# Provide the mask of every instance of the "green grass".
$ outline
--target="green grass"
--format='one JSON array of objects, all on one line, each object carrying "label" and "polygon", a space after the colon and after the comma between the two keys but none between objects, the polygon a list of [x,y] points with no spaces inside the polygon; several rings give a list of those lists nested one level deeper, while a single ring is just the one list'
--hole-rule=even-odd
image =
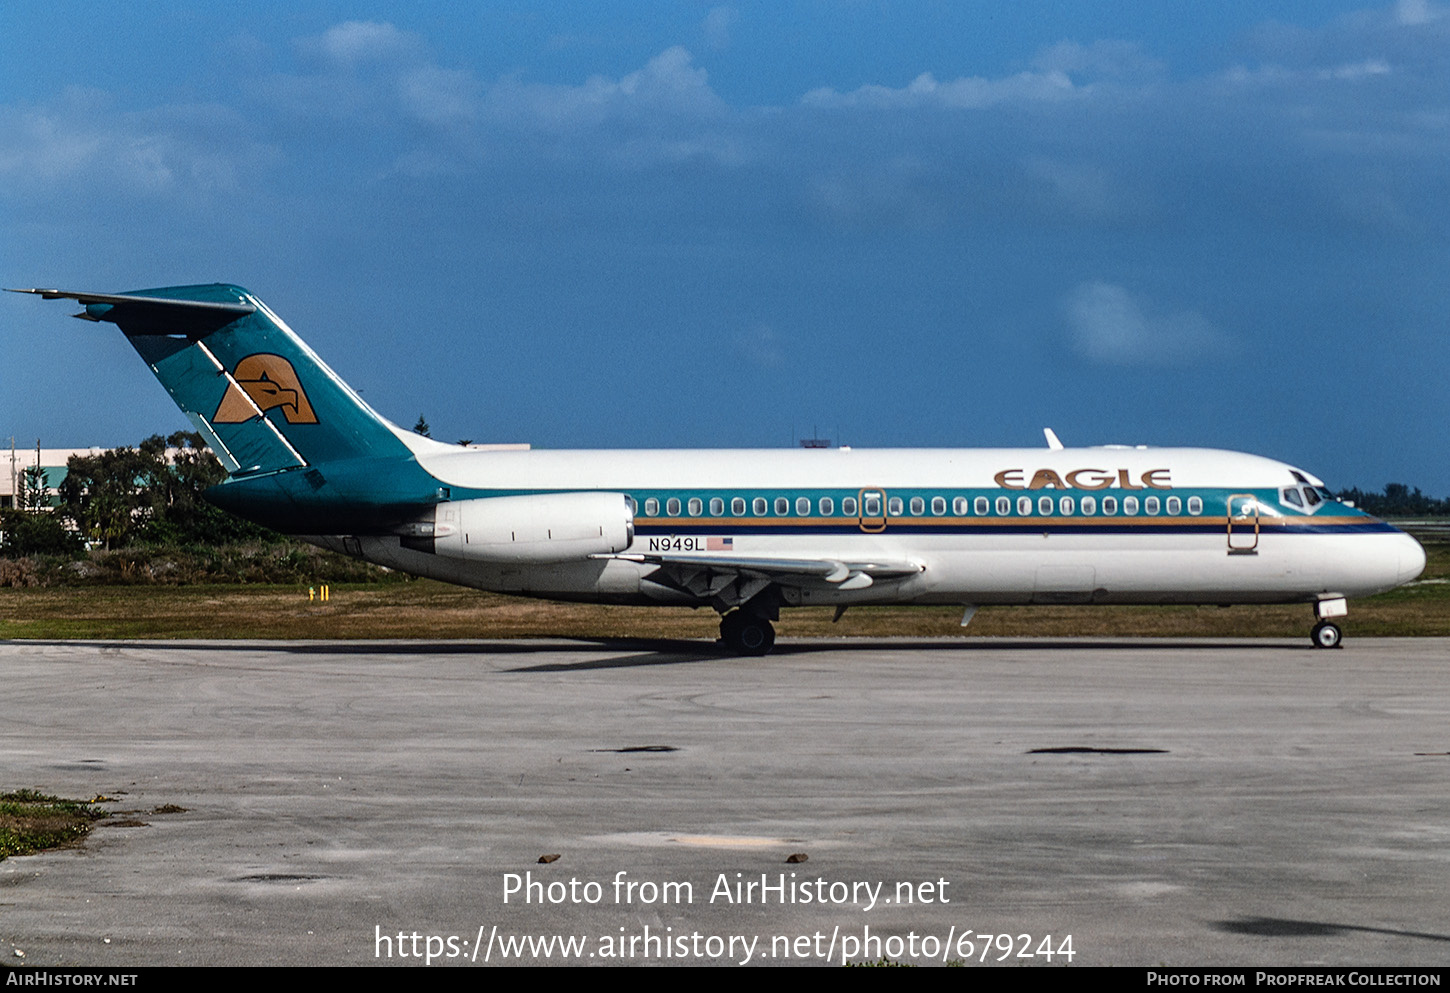
[{"label": "green grass", "polygon": [[[603,637],[715,639],[719,620],[712,610],[567,604],[484,593],[419,579],[413,582],[333,584],[330,603],[309,602],[304,585],[114,586],[0,589],[0,638],[60,639],[235,638],[296,639]],[[959,627],[959,607],[858,607],[833,625],[831,608],[785,609],[778,629],[781,636],[829,637],[912,636],[1305,637],[1312,622],[1310,607],[1303,605],[1222,608],[1193,606],[1141,607],[1042,606],[983,608],[966,629]],[[1450,580],[1450,557],[1450,544],[1428,545],[1429,565],[1418,584],[1352,603],[1343,626],[1348,636],[1450,636]]]},{"label": "green grass", "polygon": [[89,803],[45,795],[33,790],[19,790],[0,794],[0,860],[13,855],[23,855],[76,843],[89,832],[94,821],[108,815]]}]

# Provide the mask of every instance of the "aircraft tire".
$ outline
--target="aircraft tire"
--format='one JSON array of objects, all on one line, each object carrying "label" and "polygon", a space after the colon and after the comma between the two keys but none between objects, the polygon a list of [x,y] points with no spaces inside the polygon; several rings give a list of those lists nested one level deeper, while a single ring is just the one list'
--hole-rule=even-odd
[{"label": "aircraft tire", "polygon": [[720,628],[722,640],[726,647],[737,654],[749,656],[764,656],[772,650],[775,640],[775,634],[772,624],[767,619],[736,611],[722,619]]},{"label": "aircraft tire", "polygon": [[1330,622],[1324,621],[1315,625],[1311,633],[1311,640],[1316,648],[1331,649],[1341,647],[1342,639],[1342,631],[1338,626]]}]

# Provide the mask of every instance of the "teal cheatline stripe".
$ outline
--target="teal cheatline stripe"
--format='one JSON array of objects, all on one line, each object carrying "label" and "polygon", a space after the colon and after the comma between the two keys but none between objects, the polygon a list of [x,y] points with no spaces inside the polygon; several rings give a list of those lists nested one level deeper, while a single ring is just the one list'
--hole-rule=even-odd
[{"label": "teal cheatline stripe", "polygon": [[[635,518],[635,533],[645,535],[754,535],[763,537],[789,535],[915,534],[973,536],[1036,534],[1089,535],[1213,535],[1222,538],[1226,533],[1225,522],[1208,520],[1200,524],[1171,524],[1150,522],[1104,521],[1100,524],[1076,523],[1015,523],[982,519],[930,524],[887,524],[884,530],[864,531],[859,525],[792,523],[743,518],[719,521],[666,524],[654,522],[647,518]],[[1382,521],[1368,518],[1364,522],[1327,525],[1302,524],[1261,526],[1261,533],[1279,535],[1395,533],[1398,529]]]}]

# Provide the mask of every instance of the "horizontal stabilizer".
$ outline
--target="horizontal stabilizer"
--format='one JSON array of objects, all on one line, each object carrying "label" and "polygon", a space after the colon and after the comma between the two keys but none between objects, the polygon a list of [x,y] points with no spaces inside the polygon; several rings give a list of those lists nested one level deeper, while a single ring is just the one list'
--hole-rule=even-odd
[{"label": "horizontal stabilizer", "polygon": [[103,294],[40,288],[8,289],[8,291],[38,295],[45,299],[72,299],[85,305],[86,310],[72,316],[93,322],[108,321],[117,324],[127,335],[158,335],[185,334],[192,337],[204,337],[237,319],[255,312],[257,308],[249,303],[166,298],[124,294]]},{"label": "horizontal stabilizer", "polygon": [[411,454],[394,427],[375,413],[261,301],[237,285],[214,283],[137,290],[129,293],[93,293],[44,288],[15,290],[49,299],[71,299],[84,305],[81,319],[116,324],[232,475],[244,475],[359,459],[410,459]]}]

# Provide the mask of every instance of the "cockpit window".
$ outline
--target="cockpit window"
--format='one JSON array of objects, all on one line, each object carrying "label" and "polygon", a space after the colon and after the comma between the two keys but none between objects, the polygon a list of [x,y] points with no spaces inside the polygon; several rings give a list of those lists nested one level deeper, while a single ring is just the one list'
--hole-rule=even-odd
[{"label": "cockpit window", "polygon": [[1304,492],[1305,499],[1309,507],[1313,507],[1322,502],[1322,498],[1314,487],[1305,487]]},{"label": "cockpit window", "polygon": [[1303,501],[1297,488],[1286,488],[1281,491],[1281,498],[1284,503],[1302,509],[1304,505]]}]

